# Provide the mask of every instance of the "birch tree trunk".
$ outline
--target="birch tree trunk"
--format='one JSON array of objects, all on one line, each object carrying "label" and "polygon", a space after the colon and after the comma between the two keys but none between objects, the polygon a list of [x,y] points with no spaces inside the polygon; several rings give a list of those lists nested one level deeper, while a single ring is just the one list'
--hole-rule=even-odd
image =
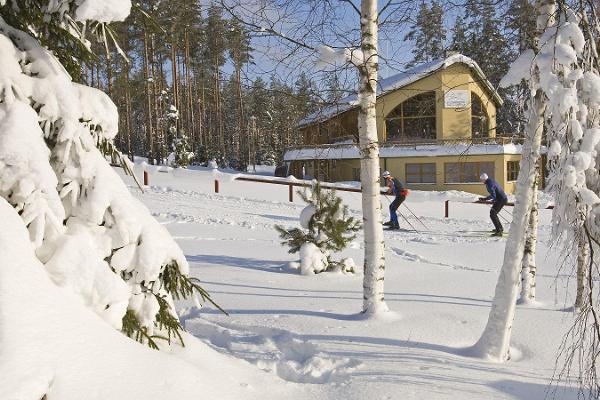
[{"label": "birch tree trunk", "polygon": [[587,278],[587,271],[589,259],[589,247],[587,237],[581,228],[578,241],[577,269],[577,286],[575,303],[574,305],[575,309],[581,309],[585,302],[586,290],[586,286],[585,282]]},{"label": "birch tree trunk", "polygon": [[527,234],[522,262],[521,277],[521,291],[518,303],[523,304],[529,303],[535,301],[536,291],[536,283],[535,279],[536,275],[536,245],[537,243],[539,210],[538,203],[538,187],[537,180],[539,173],[538,173],[535,180],[531,202]]},{"label": "birch tree trunk", "polygon": [[[535,70],[531,78],[530,89],[537,94],[532,98],[522,151],[522,157],[516,191],[516,198],[512,220],[505,250],[503,263],[495,290],[494,298],[486,326],[479,340],[473,347],[474,355],[500,362],[510,359],[510,340],[516,305],[518,290],[520,266],[525,246],[527,225],[529,220],[530,201],[534,195],[534,186],[544,124],[544,113],[548,102],[542,90],[537,90],[539,83],[539,71]],[[539,38],[551,19],[553,10],[554,0],[536,0],[537,24],[536,38]]]},{"label": "birch tree trunk", "polygon": [[379,174],[379,151],[375,110],[378,67],[378,57],[377,50],[378,42],[377,0],[361,0],[361,49],[364,62],[359,65],[359,89],[358,93],[359,105],[358,126],[361,157],[361,175],[363,222],[365,250],[364,259],[363,300],[363,313],[371,315],[388,310],[387,306],[384,300],[384,275],[385,267],[383,233],[381,213]]}]

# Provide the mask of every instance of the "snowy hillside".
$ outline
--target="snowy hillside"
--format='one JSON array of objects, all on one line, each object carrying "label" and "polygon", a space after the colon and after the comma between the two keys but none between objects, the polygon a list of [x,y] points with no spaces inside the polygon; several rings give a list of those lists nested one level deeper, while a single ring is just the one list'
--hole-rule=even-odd
[{"label": "snowy hillside", "polygon": [[[504,239],[485,237],[477,231],[490,229],[487,206],[461,203],[472,199],[471,195],[412,192],[406,203],[414,213],[421,216],[426,230],[404,206],[400,210],[420,232],[386,232],[386,301],[393,311],[386,319],[362,320],[359,314],[362,300],[361,276],[329,273],[306,277],[287,266],[298,258],[281,246],[273,225],[296,226],[303,204],[297,195],[295,204],[287,202],[287,186],[235,181],[233,175],[204,169],[195,171],[175,170],[150,173],[150,186],[143,195],[127,177],[131,192],[142,201],[170,232],[184,251],[193,275],[199,277],[218,303],[230,313],[229,317],[209,307],[198,310],[190,303],[177,303],[183,323],[188,331],[230,360],[245,360],[277,381],[296,382],[287,398],[372,399],[544,399],[547,390],[556,390],[557,398],[576,398],[575,390],[561,385],[549,387],[553,375],[558,346],[574,318],[571,308],[574,292],[569,271],[559,271],[559,257],[551,251],[548,241],[550,212],[542,209],[538,258],[539,271],[537,285],[539,304],[527,307],[519,306],[514,326],[513,359],[503,365],[466,357],[464,348],[475,343],[484,327],[504,249]],[[359,266],[362,261],[362,239],[360,235],[343,255],[353,257]],[[358,217],[360,194],[340,193],[344,200]],[[451,197],[450,218],[443,218],[443,200]],[[214,178],[220,180],[220,194],[214,194]],[[190,350],[184,349],[178,355],[187,359]],[[408,228],[407,222],[401,219],[401,226]],[[509,212],[502,215],[510,221]]]}]

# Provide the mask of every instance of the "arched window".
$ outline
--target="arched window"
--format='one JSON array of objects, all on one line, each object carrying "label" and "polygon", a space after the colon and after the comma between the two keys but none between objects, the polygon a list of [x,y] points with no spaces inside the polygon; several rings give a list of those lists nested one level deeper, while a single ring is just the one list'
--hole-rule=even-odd
[{"label": "arched window", "polygon": [[479,96],[472,92],[471,95],[471,112],[472,116],[471,120],[472,126],[472,137],[489,137],[489,119],[483,104]]},{"label": "arched window", "polygon": [[434,91],[430,91],[412,97],[403,102],[390,112],[386,118],[387,141],[392,142],[407,142],[425,140],[436,140],[436,95]]}]

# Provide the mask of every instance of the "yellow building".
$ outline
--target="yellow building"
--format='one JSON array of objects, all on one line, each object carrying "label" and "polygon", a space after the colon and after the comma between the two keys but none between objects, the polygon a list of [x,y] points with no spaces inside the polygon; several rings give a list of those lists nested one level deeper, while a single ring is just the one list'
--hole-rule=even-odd
[{"label": "yellow building", "polygon": [[[407,71],[379,81],[376,108],[378,136],[380,144],[381,170],[387,170],[407,184],[408,188],[420,190],[457,190],[485,194],[485,188],[479,181],[480,174],[484,172],[498,181],[508,193],[513,193],[519,166],[521,147],[514,139],[496,137],[496,108],[502,105],[502,100],[474,61],[464,55],[454,54],[445,59],[421,65]],[[312,177],[331,182],[360,180],[360,160],[358,146],[357,95],[343,99],[338,105],[318,111],[302,120],[298,128],[303,138],[303,146],[288,149],[284,156],[290,174],[300,177]]]}]

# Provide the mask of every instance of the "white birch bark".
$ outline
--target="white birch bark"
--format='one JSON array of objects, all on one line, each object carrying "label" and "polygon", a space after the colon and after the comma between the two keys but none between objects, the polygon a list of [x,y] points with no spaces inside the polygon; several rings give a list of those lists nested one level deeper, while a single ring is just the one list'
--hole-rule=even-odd
[{"label": "white birch bark", "polygon": [[361,0],[361,48],[364,62],[358,66],[360,78],[358,96],[360,108],[358,118],[359,143],[361,154],[361,175],[363,222],[365,251],[364,258],[363,299],[363,314],[374,314],[389,310],[384,300],[384,276],[385,266],[383,232],[381,212],[379,173],[379,147],[378,142],[375,110],[378,67],[378,60],[377,47],[378,43],[377,0]]},{"label": "white birch bark", "polygon": [[[472,348],[474,355],[500,362],[510,359],[510,340],[515,311],[518,292],[520,266],[525,245],[527,227],[529,216],[529,207],[533,192],[536,175],[536,166],[540,154],[541,140],[544,124],[544,113],[547,101],[541,90],[536,90],[539,82],[539,71],[532,71],[533,75],[530,82],[530,87],[536,94],[531,100],[528,121],[526,127],[519,174],[517,182],[515,205],[512,220],[504,254],[504,259],[496,287],[491,309],[486,326],[479,340]],[[536,34],[538,38],[548,24],[553,10],[554,0],[536,0],[536,9],[538,13]]]},{"label": "white birch bark", "polygon": [[536,183],[534,184],[533,193],[531,200],[529,220],[522,262],[521,277],[521,291],[518,303],[523,304],[529,303],[535,301],[536,293],[536,249],[538,230],[538,189],[537,180],[539,173],[536,176]]},{"label": "white birch bark", "polygon": [[586,288],[585,282],[587,277],[587,271],[589,259],[589,249],[586,235],[581,228],[579,235],[578,244],[577,269],[577,284],[575,304],[574,305],[575,309],[581,309],[585,302]]}]

